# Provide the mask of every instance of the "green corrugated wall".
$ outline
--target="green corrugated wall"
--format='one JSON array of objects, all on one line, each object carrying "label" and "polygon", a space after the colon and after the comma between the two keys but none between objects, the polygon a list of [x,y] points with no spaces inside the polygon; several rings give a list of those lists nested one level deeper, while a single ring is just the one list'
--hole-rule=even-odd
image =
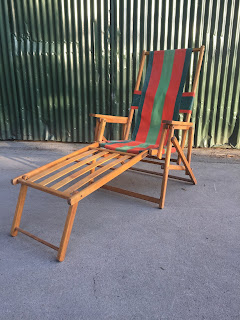
[{"label": "green corrugated wall", "polygon": [[[93,140],[94,120],[87,115],[92,112],[127,116],[130,104],[142,49],[157,50],[199,46],[205,44],[206,50],[193,112],[193,120],[196,124],[195,146],[200,147],[215,146],[227,144],[240,148],[240,128],[239,107],[240,85],[240,48],[239,44],[240,26],[240,0],[167,0],[163,1],[151,0],[70,0],[0,0],[0,139],[43,140],[78,142],[89,142]],[[111,125],[108,131],[112,138],[119,138],[120,127]],[[191,89],[192,73],[196,65],[196,58],[192,63],[187,89]]]}]

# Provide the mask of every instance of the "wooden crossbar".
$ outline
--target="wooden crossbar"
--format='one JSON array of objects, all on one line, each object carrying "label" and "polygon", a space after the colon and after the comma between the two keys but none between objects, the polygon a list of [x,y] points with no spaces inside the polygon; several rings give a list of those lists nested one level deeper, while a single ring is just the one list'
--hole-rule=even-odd
[{"label": "wooden crossbar", "polygon": [[22,229],[18,227],[17,227],[14,229],[28,236],[29,237],[30,237],[39,242],[57,251],[60,249],[56,246],[36,236],[30,233],[29,232]]},{"label": "wooden crossbar", "polygon": [[159,199],[154,197],[149,196],[134,192],[124,189],[107,185],[104,185],[100,188],[104,189],[119,193],[129,196],[141,199],[147,201],[155,203],[159,203]]}]

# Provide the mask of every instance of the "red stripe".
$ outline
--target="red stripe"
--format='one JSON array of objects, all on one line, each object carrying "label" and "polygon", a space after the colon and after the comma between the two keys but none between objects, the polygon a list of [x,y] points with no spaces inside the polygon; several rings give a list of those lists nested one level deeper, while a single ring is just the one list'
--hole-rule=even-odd
[{"label": "red stripe", "polygon": [[179,113],[186,113],[191,114],[193,112],[190,110],[179,110]]},{"label": "red stripe", "polygon": [[134,94],[136,94],[141,95],[142,91],[136,90],[134,90]]},{"label": "red stripe", "polygon": [[184,92],[183,94],[182,92],[182,97],[187,97],[188,96],[195,97],[195,93],[193,92]]},{"label": "red stripe", "polygon": [[139,147],[134,148],[127,151],[127,152],[138,153],[141,151],[148,149],[157,149],[158,147],[158,145],[149,145],[149,146],[145,148]]},{"label": "red stripe", "polygon": [[136,146],[140,144],[141,143],[143,142],[136,141],[132,141],[128,143],[118,143],[112,144],[108,146],[107,145],[103,147],[113,150],[114,150],[119,147],[130,146]]},{"label": "red stripe", "polygon": [[[175,51],[171,77],[168,89],[166,95],[164,103],[162,116],[162,120],[172,120],[173,116],[176,99],[178,92],[182,75],[185,59],[186,54],[186,50],[179,50],[179,49]],[[159,144],[160,140],[163,125],[162,124],[158,135],[157,142]]]},{"label": "red stripe", "polygon": [[153,62],[152,67],[151,74],[148,86],[145,97],[141,115],[141,119],[138,131],[136,138],[136,140],[140,141],[145,142],[147,137],[151,122],[151,118],[154,101],[155,96],[157,91],[161,75],[163,63],[164,55],[164,51],[156,51],[158,52],[154,52]]},{"label": "red stripe", "polygon": [[131,109],[138,109],[138,106],[131,106]]}]

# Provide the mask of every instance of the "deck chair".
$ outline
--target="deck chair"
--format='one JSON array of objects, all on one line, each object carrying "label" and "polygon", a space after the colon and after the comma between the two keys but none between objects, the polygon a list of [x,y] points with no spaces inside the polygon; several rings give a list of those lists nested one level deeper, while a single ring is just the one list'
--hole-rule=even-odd
[{"label": "deck chair", "polygon": [[[21,184],[20,192],[10,234],[14,237],[20,232],[58,251],[57,258],[60,262],[64,260],[75,216],[79,201],[98,189],[102,188],[158,204],[160,209],[164,207],[167,183],[168,177],[196,184],[196,179],[190,166],[194,130],[193,125],[190,121],[192,105],[197,86],[204,52],[204,45],[200,48],[149,52],[143,51],[131,108],[128,117],[118,117],[94,114],[97,120],[95,134],[96,142],[41,167],[12,179],[12,184]],[[20,222],[28,186],[67,200],[69,208],[59,248],[52,244],[20,228]],[[107,183],[127,170],[137,171],[152,175],[163,176],[160,199],[108,185]],[[121,123],[123,127],[123,140],[111,141],[104,140],[104,130],[107,122],[114,123]],[[185,81],[189,66],[192,53],[199,53],[199,55],[191,93],[183,93]],[[132,167],[140,161],[156,165],[163,169],[163,173]],[[146,72],[146,77],[141,92],[139,88],[145,60],[149,54],[149,60]],[[134,112],[138,109],[135,127],[131,139],[128,139]],[[169,170],[180,170],[190,178],[169,175]],[[183,130],[181,146],[174,134],[174,130]],[[182,153],[188,131],[188,145],[187,156]],[[178,113],[186,113],[185,121],[178,121]],[[170,158],[173,152],[177,152],[177,158]]]}]

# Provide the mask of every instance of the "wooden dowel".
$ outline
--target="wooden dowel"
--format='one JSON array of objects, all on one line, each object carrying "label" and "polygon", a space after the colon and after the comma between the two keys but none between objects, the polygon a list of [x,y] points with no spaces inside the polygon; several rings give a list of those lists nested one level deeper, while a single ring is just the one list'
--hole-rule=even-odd
[{"label": "wooden dowel", "polygon": [[30,233],[29,232],[22,229],[18,227],[15,228],[15,229],[20,232],[43,244],[57,251],[58,251],[59,248],[56,246],[36,236]]},{"label": "wooden dowel", "polygon": [[134,192],[120,188],[115,187],[106,185],[104,185],[100,188],[104,189],[119,193],[132,197],[141,199],[147,201],[155,203],[159,203],[159,199],[158,199],[154,197],[149,196]]},{"label": "wooden dowel", "polygon": [[32,182],[27,180],[21,179],[19,179],[19,183],[26,185],[38,190],[54,195],[64,199],[68,199],[68,196],[64,194],[65,193],[57,190],[51,189],[53,188],[43,186],[37,183]]}]

